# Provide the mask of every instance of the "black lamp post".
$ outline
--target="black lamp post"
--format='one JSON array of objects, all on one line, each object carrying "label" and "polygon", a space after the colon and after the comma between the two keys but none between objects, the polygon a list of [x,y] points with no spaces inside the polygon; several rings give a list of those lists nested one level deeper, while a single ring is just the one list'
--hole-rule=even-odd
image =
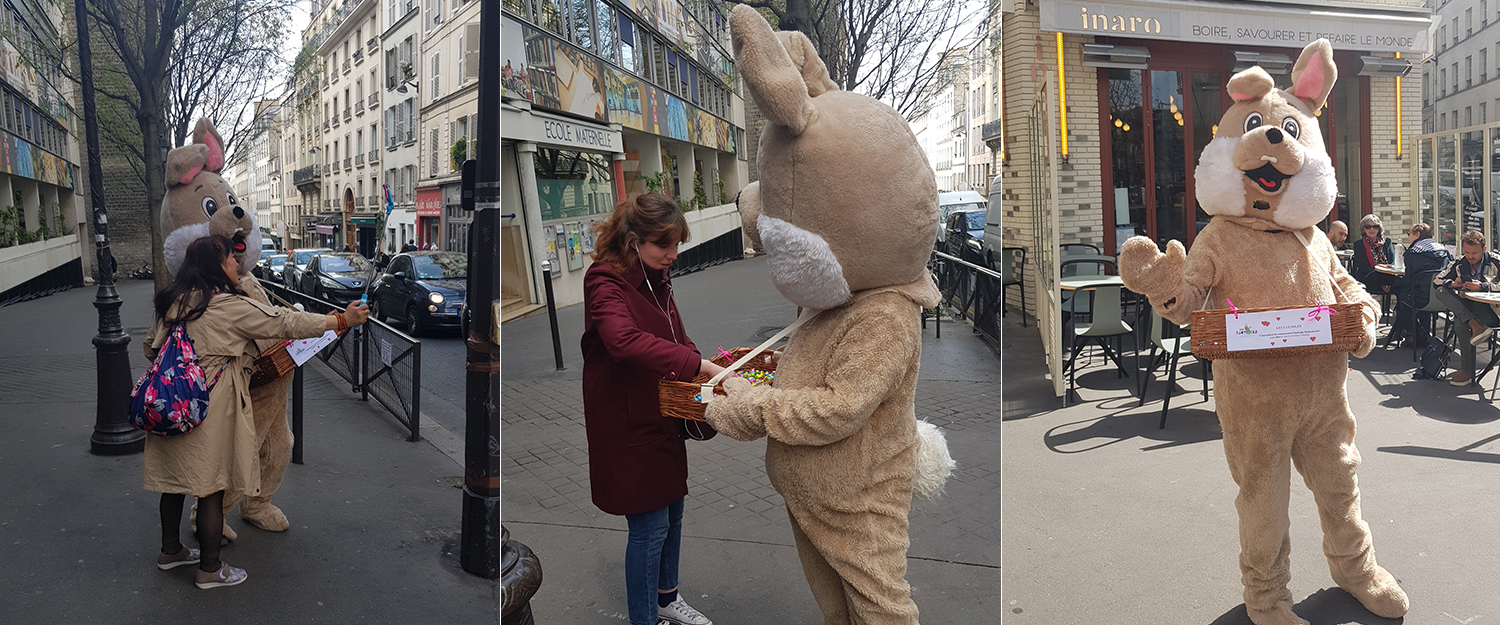
[{"label": "black lamp post", "polygon": [[97,261],[98,289],[94,306],[99,310],[99,333],[92,341],[97,350],[97,377],[96,424],[91,439],[91,452],[100,455],[124,455],[143,451],[145,433],[130,427],[126,418],[132,381],[127,349],[131,338],[123,331],[119,310],[122,304],[114,285],[114,262],[109,246],[99,143],[97,118],[85,0],[75,0],[75,6],[89,174],[90,199],[93,207],[94,243]]},{"label": "black lamp post", "polygon": [[[499,305],[499,150],[500,136],[498,115],[480,115],[476,159],[463,164],[464,208],[474,211],[470,233],[467,298],[470,321],[467,335],[465,464],[460,551],[460,565],[466,572],[489,579],[500,578],[500,557],[502,537],[499,516],[500,467],[499,458]],[[480,75],[499,76],[499,11],[482,11],[480,19]],[[478,88],[479,111],[499,111],[501,94],[497,80],[482,80]]]}]

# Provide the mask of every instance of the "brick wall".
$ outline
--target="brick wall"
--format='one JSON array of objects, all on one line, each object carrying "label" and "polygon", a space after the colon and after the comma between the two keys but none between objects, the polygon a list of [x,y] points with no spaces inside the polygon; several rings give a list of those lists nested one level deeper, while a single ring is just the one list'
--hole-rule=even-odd
[{"label": "brick wall", "polygon": [[[1035,95],[1044,81],[1052,80],[1057,70],[1056,34],[1040,32],[1038,12],[1034,8],[1004,16],[1002,56],[1003,57],[1004,125],[1008,163],[998,170],[1003,179],[1002,220],[1004,246],[1026,247],[1028,264],[1034,267],[1037,258],[1030,170],[1034,147],[1030,143],[1028,119]],[[1082,67],[1081,44],[1095,42],[1092,36],[1064,35],[1064,65],[1066,81],[1069,159],[1065,164],[1054,154],[1054,164],[1059,182],[1056,199],[1060,242],[1103,245],[1102,178],[1096,69]],[[1037,298],[1034,274],[1029,268],[1025,274],[1028,314],[1035,314]],[[1054,89],[1048,97],[1058,97]]]},{"label": "brick wall", "polygon": [[1392,78],[1371,78],[1370,92],[1371,106],[1368,110],[1371,117],[1371,173],[1372,211],[1382,220],[1387,232],[1403,230],[1416,222],[1415,196],[1412,186],[1413,164],[1417,159],[1415,136],[1421,135],[1421,88],[1422,82],[1421,65],[1416,65],[1412,73],[1402,79],[1402,155],[1397,156],[1396,123],[1396,80]]}]

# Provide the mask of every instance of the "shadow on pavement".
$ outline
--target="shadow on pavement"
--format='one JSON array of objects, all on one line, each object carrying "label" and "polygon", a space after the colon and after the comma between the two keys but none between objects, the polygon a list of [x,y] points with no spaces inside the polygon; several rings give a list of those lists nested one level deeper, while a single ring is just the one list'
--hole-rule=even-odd
[{"label": "shadow on pavement", "polygon": [[[1351,595],[1341,588],[1334,587],[1319,590],[1294,606],[1294,611],[1313,625],[1390,625],[1402,623],[1404,619],[1388,619],[1371,613]],[[1252,625],[1245,604],[1240,604],[1213,621],[1209,625]]]}]

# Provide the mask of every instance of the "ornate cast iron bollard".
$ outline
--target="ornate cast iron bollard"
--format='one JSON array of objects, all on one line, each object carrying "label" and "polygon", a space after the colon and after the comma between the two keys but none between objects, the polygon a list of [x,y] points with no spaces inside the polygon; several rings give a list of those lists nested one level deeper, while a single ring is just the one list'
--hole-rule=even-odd
[{"label": "ornate cast iron bollard", "polygon": [[529,601],[539,588],[543,576],[539,558],[524,544],[510,540],[508,530],[502,526],[501,541],[501,625],[530,625],[534,623]]}]

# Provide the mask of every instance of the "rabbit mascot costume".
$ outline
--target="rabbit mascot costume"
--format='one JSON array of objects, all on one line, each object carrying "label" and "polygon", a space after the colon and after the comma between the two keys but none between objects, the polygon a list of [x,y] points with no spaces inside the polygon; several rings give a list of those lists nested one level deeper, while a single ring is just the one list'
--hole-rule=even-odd
[{"label": "rabbit mascot costume", "polygon": [[[198,119],[191,143],[169,151],[166,164],[166,192],[160,215],[161,230],[164,234],[164,253],[167,268],[175,272],[183,262],[187,244],[210,233],[228,236],[234,243],[234,254],[240,265],[240,288],[253,299],[268,306],[273,303],[249,270],[260,250],[260,229],[249,207],[240,204],[229,183],[220,174],[225,164],[222,138],[208,119]],[[279,487],[291,456],[293,437],[286,420],[287,398],[292,376],[287,375],[250,390],[259,452],[261,479],[259,494],[241,500],[235,490],[226,491],[223,504],[226,514],[239,504],[243,519],[264,530],[281,532],[288,528],[288,519],[271,501]],[[262,351],[273,346],[274,340],[257,341],[257,347]],[[226,522],[223,534],[228,541],[237,538]]]},{"label": "rabbit mascot costume", "polygon": [[[1337,192],[1333,166],[1324,146],[1315,113],[1327,100],[1337,77],[1330,44],[1322,38],[1305,47],[1294,67],[1290,90],[1279,90],[1265,71],[1257,66],[1235,74],[1227,84],[1233,103],[1219,123],[1216,136],[1204,150],[1195,174],[1197,200],[1213,218],[1197,237],[1190,254],[1174,239],[1163,254],[1148,237],[1135,236],[1123,245],[1119,267],[1126,287],[1145,295],[1163,319],[1186,324],[1195,309],[1294,307],[1339,303],[1362,305],[1364,335],[1353,355],[1364,358],[1374,346],[1378,304],[1344,269],[1327,238],[1314,227],[1331,211]],[[1315,497],[1324,536],[1323,545],[1333,580],[1375,614],[1392,619],[1406,614],[1408,599],[1393,577],[1376,563],[1370,530],[1361,517],[1356,472],[1361,457],[1354,445],[1355,421],[1346,397],[1347,353],[1333,352],[1280,357],[1218,360],[1214,367],[1218,412],[1227,462],[1236,485],[1244,599],[1251,620],[1258,625],[1306,624],[1294,611],[1290,589],[1289,484],[1293,465]]]},{"label": "rabbit mascot costume", "polygon": [[746,233],[766,252],[772,281],[783,296],[803,309],[804,324],[795,330],[777,363],[774,386],[753,387],[737,377],[725,381],[726,396],[713,399],[705,413],[711,426],[741,442],[767,437],[765,460],[769,480],[785,500],[803,570],[826,624],[917,624],[918,613],[905,578],[909,512],[913,493],[939,488],[951,467],[940,431],[914,418],[914,398],[921,352],[920,313],[940,300],[926,265],[937,224],[935,177],[907,122],[890,106],[837,88],[809,40],[799,32],[774,32],[756,10],[738,5],[730,18],[734,53],[748,89],[766,118],[758,159],[761,180],[743,189],[738,200]]}]

